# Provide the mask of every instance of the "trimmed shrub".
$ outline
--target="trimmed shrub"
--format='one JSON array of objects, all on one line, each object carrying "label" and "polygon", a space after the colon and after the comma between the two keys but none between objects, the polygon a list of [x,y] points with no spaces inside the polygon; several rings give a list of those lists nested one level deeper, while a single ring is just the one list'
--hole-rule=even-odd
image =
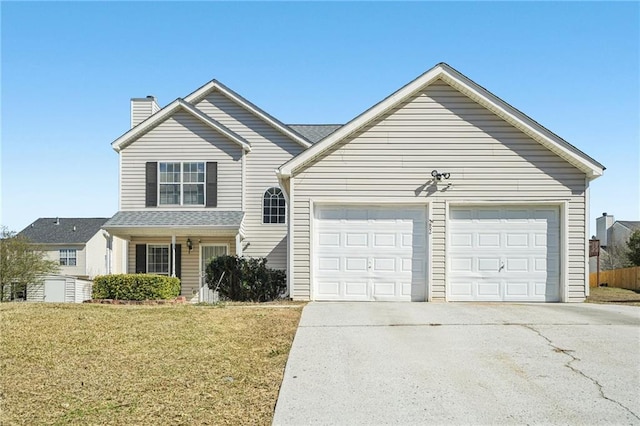
[{"label": "trimmed shrub", "polygon": [[180,278],[149,274],[115,274],[94,277],[92,296],[95,299],[142,300],[172,299],[177,297],[180,293]]},{"label": "trimmed shrub", "polygon": [[235,256],[219,256],[211,261],[206,269],[206,281],[209,288],[218,291],[222,299],[237,301],[265,302],[273,300],[281,296],[286,288],[286,275],[284,271],[267,267],[267,258],[242,258]]}]

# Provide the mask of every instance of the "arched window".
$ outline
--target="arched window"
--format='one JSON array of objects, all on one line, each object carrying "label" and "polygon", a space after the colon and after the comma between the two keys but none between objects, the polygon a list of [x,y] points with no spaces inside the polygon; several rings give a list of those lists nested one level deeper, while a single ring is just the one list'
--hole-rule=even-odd
[{"label": "arched window", "polygon": [[286,222],[286,205],[284,195],[281,189],[276,187],[273,187],[266,190],[263,197],[263,223],[268,224],[277,224]]}]

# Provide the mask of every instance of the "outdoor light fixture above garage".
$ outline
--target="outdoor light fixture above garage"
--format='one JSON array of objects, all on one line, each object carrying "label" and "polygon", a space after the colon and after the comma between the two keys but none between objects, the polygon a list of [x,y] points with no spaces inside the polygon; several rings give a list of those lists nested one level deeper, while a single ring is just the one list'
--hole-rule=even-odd
[{"label": "outdoor light fixture above garage", "polygon": [[439,173],[436,169],[431,172],[431,176],[435,178],[438,181],[442,180],[442,178],[447,179],[449,179],[450,175],[451,174],[447,172],[443,173]]}]

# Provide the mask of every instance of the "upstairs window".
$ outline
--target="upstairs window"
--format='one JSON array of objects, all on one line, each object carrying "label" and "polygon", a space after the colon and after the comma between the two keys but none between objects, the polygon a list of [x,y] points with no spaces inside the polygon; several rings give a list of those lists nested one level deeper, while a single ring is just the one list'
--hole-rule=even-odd
[{"label": "upstairs window", "polygon": [[159,205],[205,205],[205,162],[162,162],[158,163],[159,179]]},{"label": "upstairs window", "polygon": [[263,198],[263,224],[281,224],[286,223],[286,205],[284,195],[281,189],[276,187],[272,187],[265,191]]},{"label": "upstairs window", "polygon": [[60,249],[59,252],[59,259],[60,265],[65,266],[76,266],[77,262],[76,251],[76,249]]}]

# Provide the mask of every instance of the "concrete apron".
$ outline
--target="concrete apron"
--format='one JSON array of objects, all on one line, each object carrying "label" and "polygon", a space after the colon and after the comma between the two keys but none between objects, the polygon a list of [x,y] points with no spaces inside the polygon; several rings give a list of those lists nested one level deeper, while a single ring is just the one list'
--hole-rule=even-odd
[{"label": "concrete apron", "polygon": [[368,424],[640,424],[640,307],[584,304],[423,303],[315,303],[305,307],[287,364],[273,423],[278,425],[337,424],[345,425]]}]

